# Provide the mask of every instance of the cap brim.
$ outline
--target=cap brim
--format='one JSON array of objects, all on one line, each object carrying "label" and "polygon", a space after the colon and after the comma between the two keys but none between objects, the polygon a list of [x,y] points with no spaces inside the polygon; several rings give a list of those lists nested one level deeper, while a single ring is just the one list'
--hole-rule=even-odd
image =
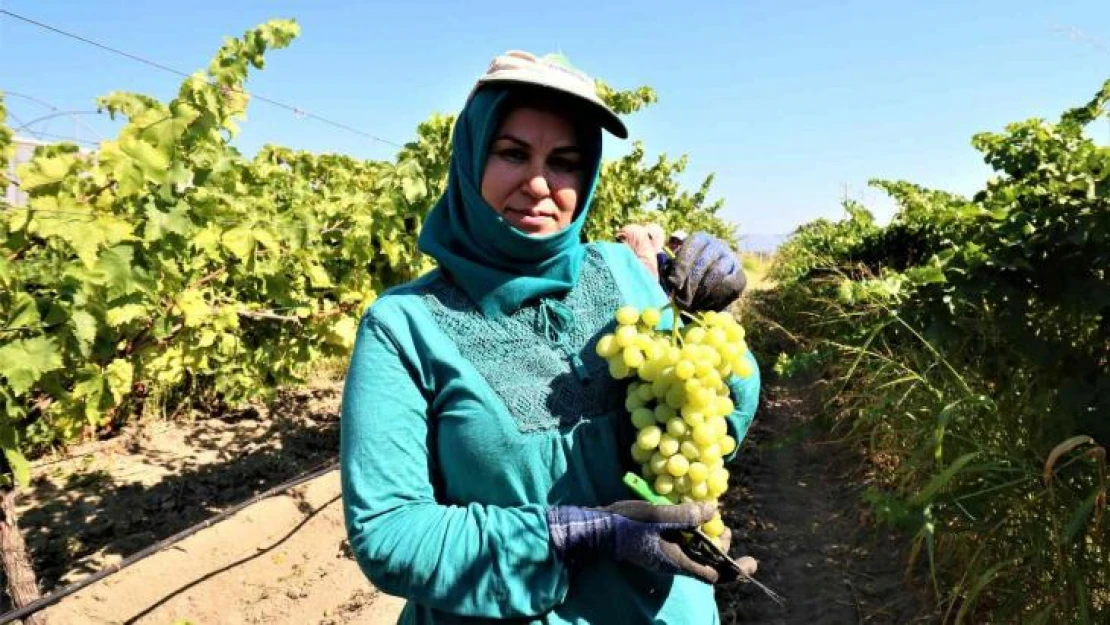
[{"label": "cap brim", "polygon": [[521,72],[511,70],[492,75],[484,76],[478,80],[478,86],[493,83],[513,83],[550,90],[559,94],[568,96],[585,105],[594,113],[600,126],[616,137],[622,139],[627,139],[629,135],[628,129],[622,120],[610,109],[599,100],[592,99],[581,94],[574,90],[563,88],[558,85],[545,81],[536,80],[530,76],[530,72]]}]

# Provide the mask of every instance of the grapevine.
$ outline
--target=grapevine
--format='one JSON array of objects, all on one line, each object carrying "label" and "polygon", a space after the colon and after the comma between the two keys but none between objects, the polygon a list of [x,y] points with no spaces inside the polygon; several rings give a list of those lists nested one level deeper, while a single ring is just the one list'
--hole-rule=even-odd
[{"label": "grapevine", "polygon": [[[1091,589],[1110,588],[1106,450],[1110,445],[1110,151],[1098,130],[1110,107],[1110,81],[1105,81],[1086,103],[1063,112],[1055,122],[1037,117],[973,136],[972,144],[994,171],[981,189],[967,197],[902,180],[873,180],[872,186],[886,193],[898,208],[883,226],[864,205],[846,199],[843,220],[819,219],[801,226],[777,252],[770,277],[776,288],[749,301],[754,318],[775,319],[767,328],[787,340],[793,354],[782,353],[774,369],[785,376],[804,370],[833,382],[822,395],[832,427],[853,432],[867,457],[881,460],[864,497],[877,519],[914,534],[914,550],[927,551],[939,604],[955,622],[1110,622],[1110,603]],[[1038,562],[1034,570],[1016,563]]]},{"label": "grapevine", "polygon": [[[311,154],[268,144],[248,159],[231,144],[251,98],[244,87],[249,72],[263,68],[268,53],[288,47],[301,31],[295,20],[272,20],[224,42],[206,69],[187,76],[168,102],[136,93],[112,92],[98,99],[98,107],[124,122],[118,134],[86,154],[70,143],[38,147],[31,160],[18,164],[14,181],[27,200],[15,206],[0,204],[0,485],[29,483],[31,456],[116,427],[132,416],[199,399],[230,406],[271,396],[278,388],[302,383],[323,358],[346,359],[355,339],[359,316],[383,289],[413,279],[433,266],[415,245],[423,218],[446,188],[454,117],[434,114],[416,129],[416,136],[390,160],[363,160],[336,154]],[[599,238],[606,238],[653,203],[666,208],[650,216],[674,228],[720,232],[727,228],[703,197],[706,185],[696,194],[681,192],[673,179],[681,169],[667,164],[646,165],[640,153],[606,164],[608,174],[591,209],[590,229]],[[651,91],[604,91],[629,113],[653,101]],[[0,96],[0,171],[6,172],[13,141]]]},{"label": "grapevine", "polygon": [[[729,434],[727,418],[735,409],[726,380],[732,375],[743,378],[753,375],[754,369],[748,360],[744,330],[731,315],[712,311],[689,316],[690,324],[662,331],[658,327],[664,311],[657,308],[638,309],[626,305],[616,311],[617,329],[599,339],[596,350],[608,362],[610,375],[616,379],[629,380],[625,405],[637,434],[630,450],[632,460],[640,465],[642,474],[656,493],[675,503],[715,502],[727,491],[729,476],[724,460],[736,449],[737,441]],[[706,534],[718,540],[726,528],[719,513],[700,527]]]}]

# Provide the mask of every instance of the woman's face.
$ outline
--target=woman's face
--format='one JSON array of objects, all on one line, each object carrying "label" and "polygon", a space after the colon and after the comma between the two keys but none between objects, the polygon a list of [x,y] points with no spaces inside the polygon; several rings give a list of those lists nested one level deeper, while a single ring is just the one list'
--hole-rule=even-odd
[{"label": "woman's face", "polygon": [[583,155],[571,123],[557,114],[530,108],[518,108],[507,116],[494,136],[485,167],[481,188],[482,197],[516,229],[532,235],[546,235],[560,231],[572,222],[584,186]]}]

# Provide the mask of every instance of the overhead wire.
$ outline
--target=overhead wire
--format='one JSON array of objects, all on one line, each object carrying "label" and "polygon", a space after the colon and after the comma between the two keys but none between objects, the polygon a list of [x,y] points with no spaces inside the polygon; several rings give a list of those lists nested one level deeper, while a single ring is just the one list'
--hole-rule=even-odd
[{"label": "overhead wire", "polygon": [[[0,7],[0,14],[103,50],[187,79],[190,74],[142,56],[107,45],[83,36],[8,10]],[[341,130],[401,149],[403,145],[376,135],[296,106],[279,101],[257,93],[250,92],[237,88],[231,90],[253,97],[258,100],[291,112],[299,118],[309,118]]]},{"label": "overhead wire", "polygon": [[74,117],[78,115],[99,115],[100,111],[90,110],[86,111],[78,110],[71,110],[67,111],[56,111],[31,120],[14,129],[15,132],[20,132],[25,130],[29,131],[29,127],[35,124],[50,120],[59,117],[67,116]]},{"label": "overhead wire", "polygon": [[[30,95],[19,92],[8,90],[3,90],[3,95],[5,100],[11,97],[18,98],[39,104],[53,112],[60,112],[62,109],[43,99]],[[74,123],[75,127],[79,125],[87,131],[97,139],[102,139],[103,135],[90,125],[86,123],[76,114],[71,114],[70,117]],[[27,132],[34,134],[42,134],[49,137],[51,133],[46,133],[39,131],[31,130],[26,123],[22,122],[12,111],[8,110],[6,113],[24,127],[28,127]],[[68,137],[58,135],[54,138],[64,139]],[[72,141],[81,142],[82,140],[75,138]]]}]

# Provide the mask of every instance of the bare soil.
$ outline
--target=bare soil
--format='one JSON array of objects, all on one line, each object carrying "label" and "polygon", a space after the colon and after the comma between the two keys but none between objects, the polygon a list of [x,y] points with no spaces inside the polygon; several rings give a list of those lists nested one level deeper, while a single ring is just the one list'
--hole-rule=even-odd
[{"label": "bare soil", "polygon": [[[23,490],[18,501],[22,525],[44,592],[72,583],[333,458],[338,448],[339,383],[287,395],[274,406],[174,423],[142,423],[109,440],[89,444],[60,459],[37,462],[32,488]],[[733,555],[752,555],[760,561],[757,578],[785,597],[786,607],[779,607],[749,583],[718,588],[717,595],[724,623],[832,625],[848,623],[903,624],[936,622],[925,594],[905,574],[907,538],[871,527],[858,495],[864,483],[859,452],[817,435],[813,389],[800,384],[765,386],[763,404],[733,471],[732,487],[724,506],[726,523],[734,530]],[[265,499],[67,598],[45,611],[51,625],[129,624],[187,625],[228,624],[394,624],[404,602],[374,589],[358,569],[345,542],[338,476],[334,471],[277,497]]]},{"label": "bare soil", "polygon": [[[88,444],[65,459],[37,463],[33,487],[23,492],[19,502],[21,522],[44,592],[72,583],[333,458],[338,448],[339,384],[331,383],[310,391],[288,394],[269,410],[265,407],[187,422],[142,423],[112,440]],[[225,624],[394,624],[404,602],[375,590],[361,573],[346,546],[338,474],[334,471],[282,494],[262,501],[68,597],[45,611],[51,625],[129,624],[190,625]]]},{"label": "bare soil", "polygon": [[784,605],[777,604],[750,583],[718,588],[717,596],[724,624],[757,623],[772,625],[837,625],[857,623],[900,625],[939,623],[930,603],[926,584],[907,574],[909,537],[871,526],[860,494],[865,486],[865,465],[861,453],[847,444],[829,439],[815,423],[817,381],[766,385],[754,424],[732,470],[733,484],[723,503],[725,523],[733,530],[732,556],[751,555],[760,562],[756,578],[785,598]]}]

